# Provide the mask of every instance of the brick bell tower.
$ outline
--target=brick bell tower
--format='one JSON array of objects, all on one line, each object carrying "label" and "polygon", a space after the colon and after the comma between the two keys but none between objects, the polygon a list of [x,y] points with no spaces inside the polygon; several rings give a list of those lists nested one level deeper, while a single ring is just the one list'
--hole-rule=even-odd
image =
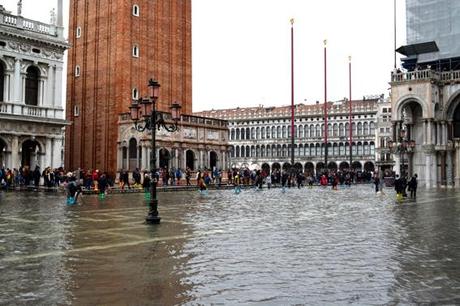
[{"label": "brick bell tower", "polygon": [[158,110],[168,111],[171,103],[176,100],[182,103],[182,113],[191,114],[192,110],[191,13],[191,0],[70,0],[69,39],[71,46],[68,56],[67,95],[66,119],[72,124],[66,128],[65,165],[67,169],[98,169],[114,174],[117,166],[117,157],[118,119],[120,113],[127,112],[132,98],[148,95],[148,80],[153,77],[161,83]]}]

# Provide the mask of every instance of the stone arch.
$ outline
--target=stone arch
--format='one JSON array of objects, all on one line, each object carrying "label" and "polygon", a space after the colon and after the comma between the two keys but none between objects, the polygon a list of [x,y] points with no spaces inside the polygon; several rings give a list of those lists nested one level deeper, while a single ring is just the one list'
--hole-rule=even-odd
[{"label": "stone arch", "polygon": [[422,110],[422,116],[423,118],[427,118],[428,114],[428,107],[418,96],[411,94],[410,95],[406,95],[402,97],[395,103],[395,107],[392,108],[392,120],[395,121],[401,121],[402,119],[402,111],[407,104],[413,103],[417,103],[421,106]]},{"label": "stone arch", "polygon": [[274,164],[273,162],[271,169],[273,170],[271,171],[279,170],[281,169],[281,165],[279,163],[275,162]]},{"label": "stone arch", "polygon": [[357,170],[355,171],[360,171],[362,169],[362,165],[361,162],[357,161],[354,161],[352,164],[352,169]]},{"label": "stone arch", "polygon": [[[6,163],[6,151],[8,151],[8,145],[6,141],[1,137],[0,138],[0,168],[4,166]],[[17,165],[13,165],[14,168]]]},{"label": "stone arch", "polygon": [[[195,156],[196,156],[194,151],[190,149],[188,151],[187,149],[185,156],[186,154],[186,167],[193,171],[195,170],[195,160],[196,160]],[[238,149],[238,153],[239,151],[239,147],[237,147]]]},{"label": "stone arch", "polygon": [[21,149],[21,162],[22,166],[28,166],[30,170],[34,170],[35,166],[41,166],[43,165],[39,165],[40,161],[39,159],[39,155],[43,153],[43,150],[44,146],[37,139],[29,138],[23,141],[20,147]]},{"label": "stone arch", "polygon": [[450,96],[446,104],[445,113],[445,118],[448,120],[454,120],[454,116],[455,112],[458,108],[460,105],[460,89],[459,89]]},{"label": "stone arch", "polygon": [[344,161],[340,163],[339,168],[342,171],[346,170],[344,169],[349,169],[350,167],[349,163],[345,161]]},{"label": "stone arch", "polygon": [[331,170],[337,170],[338,168],[337,163],[333,161],[332,161],[328,163],[328,169]]},{"label": "stone arch", "polygon": [[308,162],[306,163],[305,164],[305,172],[309,174],[314,174],[314,171],[315,167],[313,163],[312,162]]},{"label": "stone arch", "polygon": [[364,170],[368,172],[374,172],[375,168],[374,164],[370,161],[367,161],[364,165]]},{"label": "stone arch", "polygon": [[289,162],[285,162],[282,167],[283,171],[287,171],[291,169],[291,164]]},{"label": "stone arch", "polygon": [[298,162],[294,164],[294,168],[296,169],[296,172],[303,172],[303,167],[301,163]]},{"label": "stone arch", "polygon": [[211,170],[214,170],[215,167],[217,167],[218,160],[218,156],[216,152],[214,151],[210,151],[209,156],[209,165]]},{"label": "stone arch", "polygon": [[135,138],[131,138],[130,140],[129,138],[128,151],[128,161],[129,159],[128,166],[128,170],[130,171],[134,171],[138,166],[138,142]]},{"label": "stone arch", "polygon": [[271,174],[270,173],[270,165],[267,163],[263,163],[261,167],[262,171],[267,175]]},{"label": "stone arch", "polygon": [[159,164],[160,168],[164,168],[169,169],[171,156],[170,151],[165,148],[161,148],[159,151]]},{"label": "stone arch", "polygon": [[320,173],[324,171],[325,169],[324,163],[322,162],[318,162],[316,165],[316,173]]}]

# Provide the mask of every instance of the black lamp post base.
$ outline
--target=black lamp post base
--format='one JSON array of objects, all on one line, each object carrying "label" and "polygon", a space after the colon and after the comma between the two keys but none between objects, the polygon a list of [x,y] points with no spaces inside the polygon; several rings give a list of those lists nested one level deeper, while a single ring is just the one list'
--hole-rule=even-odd
[{"label": "black lamp post base", "polygon": [[146,223],[149,224],[159,224],[161,219],[161,217],[157,216],[155,216],[150,214],[148,215],[147,215],[146,219]]}]

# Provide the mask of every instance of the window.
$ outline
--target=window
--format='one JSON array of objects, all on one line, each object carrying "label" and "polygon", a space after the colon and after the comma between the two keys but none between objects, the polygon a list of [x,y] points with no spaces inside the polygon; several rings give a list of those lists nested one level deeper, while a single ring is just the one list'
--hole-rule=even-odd
[{"label": "window", "polygon": [[133,49],[132,53],[133,57],[139,57],[139,48],[137,44],[136,43],[133,47]]},{"label": "window", "polygon": [[133,88],[132,91],[132,99],[136,99],[135,100],[139,99],[139,95],[138,90],[137,88]]},{"label": "window", "polygon": [[40,73],[38,68],[33,66],[30,66],[27,70],[26,76],[25,93],[25,104],[27,105],[31,105],[38,106],[38,102],[39,82]]},{"label": "window", "polygon": [[79,65],[76,65],[75,68],[75,76],[78,77],[80,76],[81,71],[79,70],[81,70]]},{"label": "window", "polygon": [[76,38],[80,38],[81,36],[81,28],[79,25],[76,29]]},{"label": "window", "polygon": [[75,105],[74,108],[74,116],[77,117],[80,115],[79,106]]},{"label": "window", "polygon": [[132,12],[133,16],[134,16],[138,17],[139,15],[139,10],[140,12],[139,7],[136,3],[134,6],[133,4]]}]

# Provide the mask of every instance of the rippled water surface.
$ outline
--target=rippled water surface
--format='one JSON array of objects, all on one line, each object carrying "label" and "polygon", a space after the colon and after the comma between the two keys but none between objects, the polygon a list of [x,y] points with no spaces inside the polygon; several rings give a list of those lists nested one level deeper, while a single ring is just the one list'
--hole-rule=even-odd
[{"label": "rippled water surface", "polygon": [[93,196],[84,196],[78,206],[67,207],[63,195],[38,193],[4,193],[0,195],[0,304],[142,305],[211,304],[292,305],[296,304],[341,305],[350,303],[366,305],[431,303],[460,304],[460,198],[455,191],[420,191],[418,200],[395,205],[393,190],[377,196],[369,185],[335,191],[320,188],[282,191],[278,189],[260,191],[246,190],[238,195],[230,191],[210,191],[206,197],[196,192],[160,193],[160,212],[162,223],[156,226],[143,224],[147,209],[143,194],[111,195],[103,201]]}]

